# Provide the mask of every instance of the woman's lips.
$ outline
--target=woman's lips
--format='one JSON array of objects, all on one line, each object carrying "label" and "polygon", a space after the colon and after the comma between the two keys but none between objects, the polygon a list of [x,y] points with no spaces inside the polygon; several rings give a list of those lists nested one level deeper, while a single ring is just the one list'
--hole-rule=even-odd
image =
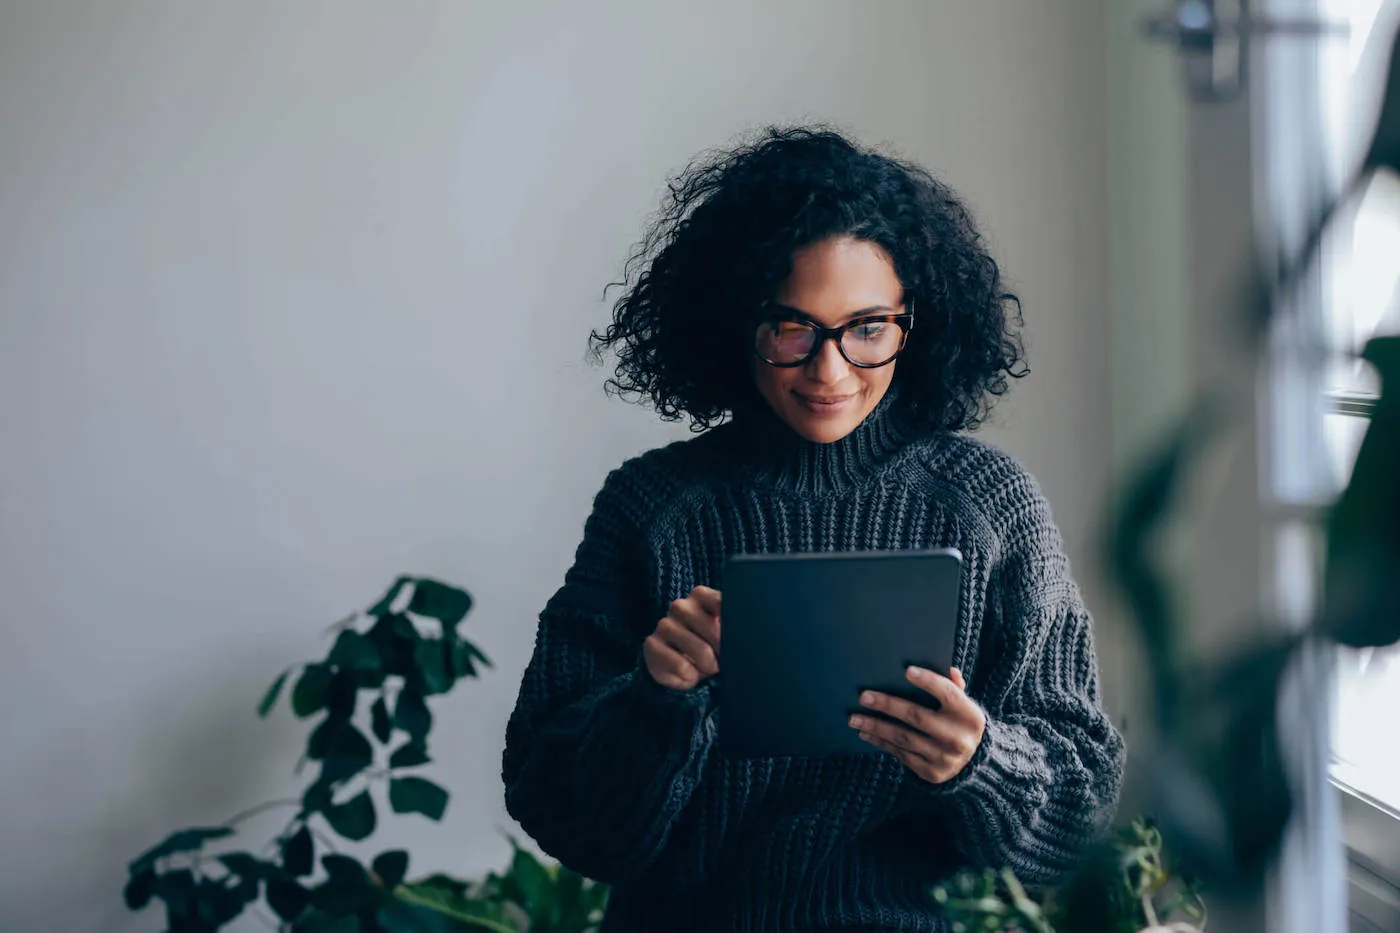
[{"label": "woman's lips", "polygon": [[832,415],[843,411],[854,398],[854,394],[834,396],[817,396],[794,392],[795,396],[803,408],[812,413],[820,415]]}]

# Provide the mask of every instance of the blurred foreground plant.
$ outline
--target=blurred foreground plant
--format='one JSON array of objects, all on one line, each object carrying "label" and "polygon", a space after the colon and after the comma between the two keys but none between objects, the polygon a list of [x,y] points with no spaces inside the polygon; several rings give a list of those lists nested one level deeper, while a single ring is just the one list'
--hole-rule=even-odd
[{"label": "blurred foreground plant", "polygon": [[1118,831],[1109,844],[1097,850],[1066,888],[1030,895],[1010,870],[962,873],[933,893],[957,933],[1077,933],[1083,929],[1101,933],[1199,933],[1204,930],[1205,906],[1193,880],[1177,872],[1164,855],[1161,834],[1153,824],[1141,819]]},{"label": "blurred foreground plant", "polygon": [[[1136,754],[1149,780],[1150,807],[1173,847],[1213,891],[1256,891],[1277,854],[1296,798],[1278,725],[1281,685],[1302,651],[1330,644],[1356,648],[1389,646],[1400,637],[1400,494],[1400,337],[1373,338],[1359,355],[1380,374],[1381,390],[1348,484],[1332,508],[1319,516],[1326,547],[1326,568],[1320,608],[1306,626],[1287,626],[1276,620],[1254,620],[1271,635],[1216,662],[1190,656],[1174,587],[1162,567],[1156,544],[1181,509],[1184,486],[1203,455],[1240,423],[1228,403],[1233,393],[1223,384],[1207,388],[1124,489],[1109,537],[1108,558],[1114,578],[1125,595],[1143,645],[1152,716]],[[1296,256],[1280,258],[1271,269],[1251,268],[1243,280],[1241,307],[1255,360],[1265,356],[1278,309],[1298,306],[1297,293],[1315,264],[1328,228],[1378,172],[1400,172],[1400,35],[1396,35],[1381,114],[1365,159],[1338,195],[1318,211]],[[1309,347],[1302,350],[1324,354],[1335,348]]]}]

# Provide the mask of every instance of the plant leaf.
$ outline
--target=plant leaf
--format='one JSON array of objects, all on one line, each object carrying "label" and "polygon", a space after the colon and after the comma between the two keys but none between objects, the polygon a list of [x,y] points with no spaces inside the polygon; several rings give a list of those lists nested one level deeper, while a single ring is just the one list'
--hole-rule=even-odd
[{"label": "plant leaf", "polygon": [[195,895],[195,918],[209,928],[217,929],[237,918],[242,912],[246,903],[253,898],[245,897],[251,885],[254,898],[256,896],[257,881],[243,882],[235,886],[226,886],[219,881],[206,878],[197,883]]},{"label": "plant leaf", "polygon": [[356,672],[348,670],[340,670],[333,675],[329,687],[326,708],[330,716],[347,720],[353,718],[356,710],[359,689]]},{"label": "plant leaf", "polygon": [[427,753],[426,747],[422,741],[409,741],[395,750],[390,757],[388,765],[392,768],[403,768],[417,766],[429,763],[431,760]]},{"label": "plant leaf", "polygon": [[408,734],[411,740],[424,740],[431,728],[432,716],[422,695],[414,690],[406,687],[400,693],[396,701],[393,717],[394,725]]},{"label": "plant leaf", "polygon": [[462,638],[458,643],[474,661],[485,667],[490,668],[494,666],[489,657],[482,652],[475,644]]},{"label": "plant leaf", "polygon": [[463,643],[458,641],[448,643],[445,639],[444,644],[444,653],[448,669],[454,679],[477,676],[473,659]]},{"label": "plant leaf", "polygon": [[420,813],[435,821],[440,820],[444,814],[449,795],[444,789],[429,780],[415,776],[391,778],[389,785],[389,798],[391,806],[396,813]]},{"label": "plant leaf", "polygon": [[365,790],[344,804],[330,806],[323,813],[332,828],[341,836],[352,841],[360,841],[372,834],[376,826],[376,814],[369,792]]},{"label": "plant leaf", "polygon": [[407,886],[416,889],[428,888],[439,889],[457,898],[465,898],[472,885],[455,877],[441,873],[434,873],[426,878],[406,884]]},{"label": "plant leaf", "polygon": [[303,817],[312,813],[322,812],[331,805],[333,794],[333,783],[322,774],[307,788],[302,797],[302,803]]},{"label": "plant leaf", "polygon": [[290,674],[290,669],[283,671],[275,680],[268,689],[258,705],[257,711],[259,718],[265,718],[275,704]]},{"label": "plant leaf", "polygon": [[153,888],[154,896],[164,901],[170,914],[175,917],[188,918],[194,905],[196,883],[192,872],[188,868],[165,873],[156,877]]},{"label": "plant leaf", "polygon": [[529,851],[516,844],[508,879],[516,887],[521,905],[532,918],[532,926],[548,924],[555,905],[555,885],[548,869]]},{"label": "plant leaf", "polygon": [[[507,921],[499,904],[472,899],[462,892],[452,890],[446,886],[421,882],[408,885],[402,885],[395,890],[395,897],[409,904],[449,918],[471,929],[482,929],[498,933],[518,933],[520,927]],[[415,927],[401,928],[405,933],[420,933]],[[400,932],[389,928],[391,933]]]},{"label": "plant leaf", "polygon": [[372,869],[384,887],[392,889],[401,884],[408,868],[409,856],[405,850],[389,850],[378,855],[372,862]]},{"label": "plant leaf", "polygon": [[355,859],[341,855],[329,855],[322,858],[322,864],[328,875],[327,881],[313,891],[312,899],[315,906],[333,916],[341,916],[373,909],[380,899],[383,891],[373,883],[364,867]]},{"label": "plant leaf", "polygon": [[305,754],[306,758],[313,761],[319,761],[325,758],[331,738],[336,730],[345,724],[344,719],[334,719],[328,716],[321,720],[313,730],[308,738]]},{"label": "plant leaf", "polygon": [[491,664],[484,654],[468,641],[459,639],[451,647],[453,673],[458,677],[478,677],[477,664],[489,668]]},{"label": "plant leaf", "polygon": [[1180,619],[1174,596],[1157,561],[1154,546],[1181,495],[1186,474],[1215,434],[1220,418],[1220,403],[1209,397],[1187,412],[1156,450],[1129,477],[1107,539],[1109,566],[1131,609],[1131,617],[1141,637],[1148,670],[1148,685],[1153,694],[1153,710],[1163,733],[1170,734],[1179,710],[1181,671]]},{"label": "plant leaf", "polygon": [[[1349,647],[1384,647],[1400,641],[1400,591],[1395,584],[1400,574],[1400,458],[1400,336],[1373,337],[1361,355],[1380,372],[1381,393],[1354,462],[1350,481],[1328,516],[1325,606],[1318,628],[1321,633]],[[1400,85],[1388,90],[1394,93],[1395,116],[1400,120]],[[1391,76],[1400,82],[1400,58],[1396,58]],[[1400,126],[1396,126],[1393,142],[1400,141]]]},{"label": "plant leaf", "polygon": [[350,672],[357,689],[375,690],[382,687],[388,677],[388,673],[382,666],[372,669],[356,669]]},{"label": "plant leaf", "polygon": [[261,882],[259,878],[253,877],[240,877],[236,885],[227,886],[227,881],[224,882],[226,889],[239,905],[239,911],[259,899],[261,888]]},{"label": "plant leaf", "polygon": [[384,901],[375,914],[375,922],[382,933],[458,933],[460,926],[444,914],[433,912],[427,908],[409,903],[397,896]]},{"label": "plant leaf", "polygon": [[372,732],[381,744],[387,744],[392,736],[393,727],[391,718],[384,698],[382,694],[371,707],[371,718]]},{"label": "plant leaf", "polygon": [[388,614],[390,609],[404,586],[413,581],[411,577],[402,575],[395,581],[381,599],[367,611],[367,615],[378,617]]},{"label": "plant leaf", "polygon": [[1392,40],[1385,88],[1378,116],[1363,164],[1366,170],[1383,167],[1400,172],[1400,32]]},{"label": "plant leaf", "polygon": [[587,905],[583,898],[584,878],[577,873],[566,869],[561,865],[557,871],[555,881],[555,909],[560,926],[567,929],[583,929],[587,919]]},{"label": "plant leaf", "polygon": [[354,629],[345,629],[340,632],[328,658],[328,664],[343,670],[378,670],[382,665],[378,650],[370,640]]},{"label": "plant leaf", "polygon": [[266,888],[266,897],[268,904],[280,919],[289,922],[295,920],[310,902],[310,892],[296,881],[286,878],[274,878],[268,880]]},{"label": "plant leaf", "polygon": [[328,701],[332,675],[330,669],[320,663],[306,666],[293,691],[291,701],[294,714],[300,718],[305,718],[325,708]]},{"label": "plant leaf", "polygon": [[373,761],[373,749],[368,739],[356,728],[348,722],[342,721],[334,724],[327,741],[321,773],[322,779],[332,782],[339,782],[353,776],[371,765]]},{"label": "plant leaf", "polygon": [[415,645],[414,659],[427,695],[443,694],[451,688],[453,681],[445,661],[443,640],[435,638],[424,638]]},{"label": "plant leaf", "polygon": [[123,891],[123,898],[128,909],[135,911],[143,909],[150,901],[153,893],[156,876],[154,868],[147,868],[131,875],[128,882]]},{"label": "plant leaf", "polygon": [[305,876],[312,872],[314,865],[314,842],[309,827],[303,824],[296,833],[282,842],[281,848],[283,868],[293,876]]},{"label": "plant leaf", "polygon": [[416,675],[416,666],[414,662],[414,648],[421,637],[412,621],[405,616],[396,613],[380,617],[365,635],[375,644],[379,652],[385,673],[406,678]]},{"label": "plant leaf", "polygon": [[207,841],[226,837],[232,835],[234,830],[228,827],[211,827],[182,830],[172,834],[161,843],[140,856],[129,865],[129,871],[134,874],[153,867],[157,860],[173,854],[198,850]]},{"label": "plant leaf", "polygon": [[407,611],[411,613],[436,619],[442,623],[445,631],[457,625],[469,611],[472,605],[472,600],[469,594],[462,590],[429,578],[419,578],[414,583],[414,590]]},{"label": "plant leaf", "polygon": [[337,854],[329,854],[322,857],[321,862],[327,873],[329,880],[335,883],[357,885],[370,883],[369,877],[363,865],[355,859],[348,856]]}]

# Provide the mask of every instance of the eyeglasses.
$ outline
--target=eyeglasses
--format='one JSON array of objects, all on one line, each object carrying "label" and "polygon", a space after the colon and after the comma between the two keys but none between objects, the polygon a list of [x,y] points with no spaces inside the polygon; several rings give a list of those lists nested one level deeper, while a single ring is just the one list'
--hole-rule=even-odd
[{"label": "eyeglasses", "polygon": [[754,334],[753,349],[758,358],[769,365],[782,368],[791,368],[804,365],[816,357],[827,339],[835,340],[842,357],[851,365],[860,368],[877,368],[892,362],[904,348],[913,322],[913,313],[864,316],[836,328],[826,328],[811,321],[787,315],[765,318],[758,324]]}]

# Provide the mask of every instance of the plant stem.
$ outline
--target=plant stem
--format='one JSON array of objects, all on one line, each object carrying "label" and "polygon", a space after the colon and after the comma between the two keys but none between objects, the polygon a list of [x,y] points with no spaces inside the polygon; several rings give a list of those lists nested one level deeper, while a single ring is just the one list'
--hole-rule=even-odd
[{"label": "plant stem", "polygon": [[284,799],[268,802],[255,806],[239,813],[226,821],[223,825],[227,827],[232,827],[245,820],[264,812],[281,807],[292,806],[300,806],[301,802],[299,799]]},{"label": "plant stem", "polygon": [[1141,896],[1141,901],[1145,918],[1149,927],[1158,927],[1159,923],[1150,895],[1145,894]]},{"label": "plant stem", "polygon": [[334,853],[338,853],[339,849],[334,839],[312,826],[308,822],[307,827],[315,838]]}]

